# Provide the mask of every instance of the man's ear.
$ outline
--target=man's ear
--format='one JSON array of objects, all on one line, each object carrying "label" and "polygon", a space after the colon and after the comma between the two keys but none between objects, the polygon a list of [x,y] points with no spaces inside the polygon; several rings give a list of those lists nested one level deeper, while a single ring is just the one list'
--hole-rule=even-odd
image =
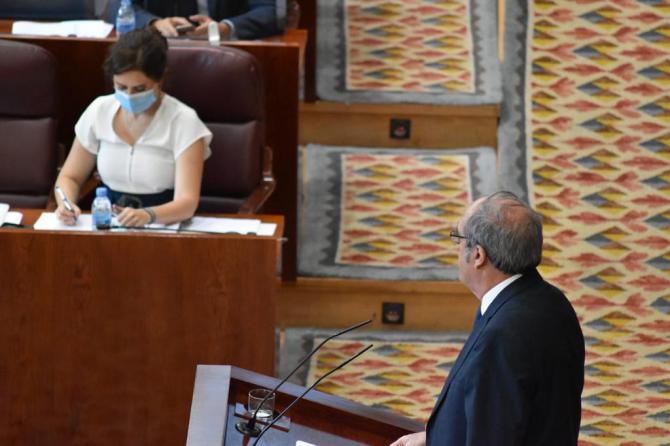
[{"label": "man's ear", "polygon": [[474,258],[474,268],[481,268],[485,266],[488,261],[488,258],[485,249],[480,245],[475,245],[474,249],[472,254]]}]

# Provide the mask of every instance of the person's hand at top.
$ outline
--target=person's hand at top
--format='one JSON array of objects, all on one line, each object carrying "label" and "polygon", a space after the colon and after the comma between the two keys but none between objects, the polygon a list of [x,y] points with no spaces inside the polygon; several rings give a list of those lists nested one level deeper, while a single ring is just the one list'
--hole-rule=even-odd
[{"label": "person's hand at top", "polygon": [[389,446],[426,446],[426,431],[420,432],[403,436]]},{"label": "person's hand at top", "polygon": [[[208,35],[208,26],[210,22],[214,22],[214,20],[209,17],[205,15],[195,15],[188,17],[192,22],[196,22],[198,25],[194,31],[188,34],[197,35]],[[230,39],[231,30],[228,24],[224,22],[217,22],[219,30],[221,40],[226,40]]]},{"label": "person's hand at top", "polygon": [[184,17],[168,17],[166,18],[160,19],[153,21],[151,25],[161,33],[165,37],[177,37],[179,34],[176,28],[178,26],[186,25],[187,26],[192,24]]}]

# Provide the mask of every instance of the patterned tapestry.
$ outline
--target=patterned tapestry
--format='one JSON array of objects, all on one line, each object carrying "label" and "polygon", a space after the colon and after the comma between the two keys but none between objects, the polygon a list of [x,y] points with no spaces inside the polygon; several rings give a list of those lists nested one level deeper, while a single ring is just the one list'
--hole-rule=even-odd
[{"label": "patterned tapestry", "polygon": [[317,44],[317,86],[320,99],[361,102],[498,103],[500,98],[500,76],[496,50],[497,46],[495,3],[491,8],[491,0],[320,0],[318,4]]},{"label": "patterned tapestry", "polygon": [[542,275],[565,291],[579,314],[587,345],[586,383],[583,395],[581,445],[670,445],[670,134],[668,130],[670,112],[670,2],[666,0],[507,0],[505,92],[500,135],[501,178],[505,187],[525,195],[544,217],[545,241]]},{"label": "patterned tapestry", "polygon": [[334,276],[381,279],[456,279],[457,251],[449,236],[472,198],[492,191],[495,184],[495,153],[489,148],[458,150],[359,149],[311,145],[303,150],[300,205],[299,270],[301,275]]},{"label": "patterned tapestry", "polygon": [[344,27],[347,44],[346,73],[346,89],[354,90],[438,92],[443,90],[467,93],[474,93],[474,55],[472,30],[470,24],[470,3],[466,1],[429,2],[416,0],[407,0],[400,2],[390,2],[386,0],[345,0],[345,13],[347,18]]},{"label": "patterned tapestry", "polygon": [[[374,340],[329,341],[326,345],[311,361],[307,381],[308,385],[365,347],[371,341],[374,347],[341,371],[334,374],[318,386],[318,390],[329,393],[370,406],[395,412],[425,422],[429,417],[449,371],[453,365],[465,341],[465,337],[448,342],[389,342]],[[323,339],[315,339],[314,344],[320,343]]]}]

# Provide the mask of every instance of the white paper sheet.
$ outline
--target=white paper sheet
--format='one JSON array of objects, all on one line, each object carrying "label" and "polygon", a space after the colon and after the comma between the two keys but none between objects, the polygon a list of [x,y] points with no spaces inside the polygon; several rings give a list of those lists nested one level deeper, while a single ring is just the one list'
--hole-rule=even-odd
[{"label": "white paper sheet", "polygon": [[3,224],[7,214],[9,210],[9,204],[4,203],[0,203],[0,225],[2,225]]},{"label": "white paper sheet", "polygon": [[7,203],[0,203],[0,226],[6,223],[11,224],[19,225],[21,222],[23,217],[22,213],[14,211],[9,211],[10,207]]},{"label": "white paper sheet", "polygon": [[[46,212],[42,214],[34,225],[34,230],[49,230],[72,231],[93,231],[92,224],[92,216],[89,214],[81,214],[78,218],[76,224],[73,226],[66,225],[59,220],[54,213],[48,213]],[[156,223],[139,230],[146,232],[152,232],[151,229],[156,229],[156,232],[166,232],[164,229],[172,230],[176,232],[179,229],[180,223],[167,225]],[[117,232],[133,231],[133,228],[113,228],[112,231]],[[112,219],[112,226],[119,225],[114,216]]]},{"label": "white paper sheet", "polygon": [[76,224],[72,226],[66,225],[58,219],[55,213],[43,212],[34,225],[34,230],[50,230],[73,231],[92,231],[92,218],[90,214],[83,214],[78,217]]},{"label": "white paper sheet", "polygon": [[145,230],[150,229],[156,229],[161,231],[159,232],[168,232],[165,230],[175,231],[175,232],[179,230],[181,223],[182,222],[176,222],[178,223],[169,224],[169,225],[157,223],[153,223],[145,226]]},{"label": "white paper sheet", "polygon": [[237,219],[209,217],[196,217],[191,218],[190,223],[182,225],[182,229],[197,231],[220,233],[257,234],[261,225],[261,221],[256,219]]},{"label": "white paper sheet", "polygon": [[272,223],[261,223],[257,232],[257,235],[262,236],[273,236],[276,230],[277,226],[276,224]]},{"label": "white paper sheet", "polygon": [[23,215],[21,212],[11,211],[6,213],[3,224],[6,223],[11,224],[20,225],[23,217]]},{"label": "white paper sheet", "polygon": [[45,36],[60,36],[64,37],[71,36],[90,38],[103,38],[108,37],[114,26],[101,20],[72,20],[74,21],[50,22],[41,22],[19,21],[14,22],[12,28],[12,34],[36,35]]},{"label": "white paper sheet", "polygon": [[316,445],[302,441],[298,440],[296,443],[296,446],[316,446]]}]

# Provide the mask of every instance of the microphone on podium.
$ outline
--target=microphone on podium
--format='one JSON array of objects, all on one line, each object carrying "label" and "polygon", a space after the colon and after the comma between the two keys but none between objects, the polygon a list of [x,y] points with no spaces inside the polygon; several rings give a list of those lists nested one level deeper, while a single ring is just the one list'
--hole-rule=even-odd
[{"label": "microphone on podium", "polygon": [[282,385],[303,365],[318,351],[322,348],[322,346],[330,340],[359,328],[372,322],[372,320],[370,319],[347,328],[330,336],[325,339],[306,356],[302,359],[296,367],[266,395],[252,415],[248,422],[238,422],[235,426],[239,432],[245,435],[253,437],[260,435],[261,430],[256,425],[258,411],[262,408],[267,399]]},{"label": "microphone on podium", "polygon": [[266,431],[270,429],[281,417],[297,403],[302,400],[305,395],[319,384],[323,380],[333,373],[342,368],[354,360],[374,346],[370,343],[368,346],[336,367],[325,374],[309,387],[270,422],[267,424],[259,434],[252,446],[255,446]]}]

